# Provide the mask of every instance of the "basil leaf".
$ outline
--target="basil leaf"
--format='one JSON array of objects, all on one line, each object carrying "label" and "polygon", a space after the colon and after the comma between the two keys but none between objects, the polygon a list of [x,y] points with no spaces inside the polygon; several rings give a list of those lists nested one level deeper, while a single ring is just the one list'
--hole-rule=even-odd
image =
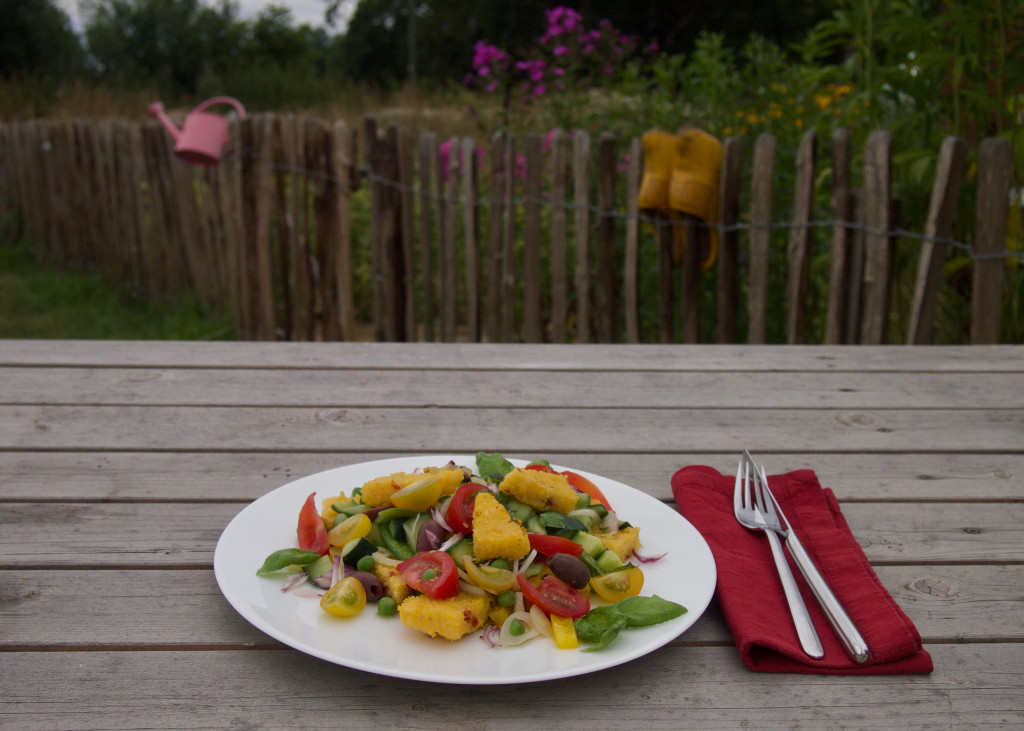
[{"label": "basil leaf", "polygon": [[686,613],[687,609],[681,605],[655,595],[650,597],[644,596],[637,596],[626,598],[608,606],[614,606],[617,612],[626,618],[629,627],[643,627],[655,625],[678,617]]},{"label": "basil leaf", "polygon": [[258,577],[274,573],[292,565],[305,566],[320,558],[320,553],[293,548],[277,550],[269,555],[257,572]]},{"label": "basil leaf", "polygon": [[535,459],[528,464],[531,465],[539,465],[547,467],[551,466],[549,461],[545,459]]},{"label": "basil leaf", "polygon": [[477,470],[479,475],[483,478],[493,482],[499,482],[510,472],[514,469],[513,465],[499,453],[494,453],[478,452],[476,456]]},{"label": "basil leaf", "polygon": [[572,532],[581,531],[587,532],[587,526],[577,519],[569,517],[556,511],[547,511],[539,514],[539,519],[541,523],[549,533],[553,531],[559,533],[565,531],[570,531]]}]

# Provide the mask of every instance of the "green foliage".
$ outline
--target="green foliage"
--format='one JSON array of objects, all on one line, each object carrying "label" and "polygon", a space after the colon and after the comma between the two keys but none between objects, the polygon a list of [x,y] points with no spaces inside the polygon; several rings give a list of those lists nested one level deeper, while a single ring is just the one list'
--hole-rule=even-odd
[{"label": "green foliage", "polygon": [[0,25],[0,79],[27,78],[39,81],[82,68],[84,55],[80,42],[72,30],[68,16],[51,0],[0,0],[0,17],[3,21]]}]

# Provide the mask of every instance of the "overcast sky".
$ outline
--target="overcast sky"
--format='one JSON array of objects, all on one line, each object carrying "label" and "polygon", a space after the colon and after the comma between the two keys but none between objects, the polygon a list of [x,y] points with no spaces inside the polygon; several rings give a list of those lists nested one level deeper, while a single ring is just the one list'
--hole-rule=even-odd
[{"label": "overcast sky", "polygon": [[[326,3],[322,0],[278,0],[275,4],[287,6],[291,11],[293,20],[295,25],[307,24],[314,27],[325,26],[324,19],[324,14]],[[238,0],[237,5],[243,19],[253,19],[266,5],[271,4],[271,0]],[[78,0],[58,0],[57,4],[64,9],[72,19],[73,25],[76,30],[81,30],[82,24],[78,9]],[[351,12],[350,4],[344,4],[340,12],[338,20],[335,24],[333,32],[340,32],[344,26],[344,12]]]}]

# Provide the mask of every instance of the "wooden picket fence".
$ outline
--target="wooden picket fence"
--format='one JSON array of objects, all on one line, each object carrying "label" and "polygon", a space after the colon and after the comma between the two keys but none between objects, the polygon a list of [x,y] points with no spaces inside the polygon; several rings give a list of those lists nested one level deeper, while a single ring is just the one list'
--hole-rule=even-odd
[{"label": "wooden picket fence", "polygon": [[[841,129],[831,138],[831,202],[827,223],[814,219],[814,185],[821,142],[809,131],[797,149],[792,209],[785,221],[772,207],[776,141],[766,133],[755,140],[749,178],[749,210],[740,211],[744,163],[742,140],[729,137],[724,144],[714,313],[700,313],[701,259],[711,229],[700,222],[636,209],[643,162],[641,141],[558,131],[548,136],[496,133],[486,148],[467,138],[441,143],[430,131],[415,140],[401,127],[379,131],[374,117],[363,120],[361,164],[359,134],[342,122],[263,113],[232,122],[233,148],[216,168],[193,168],[173,157],[172,141],[158,124],[101,120],[0,122],[0,216],[16,213],[42,258],[71,267],[94,267],[131,289],[158,294],[192,290],[206,306],[233,311],[239,339],[585,342],[697,342],[701,317],[714,316],[717,342],[738,342],[745,303],[745,342],[764,343],[771,310],[769,260],[780,227],[787,231],[785,307],[786,343],[807,342],[808,283],[815,228],[830,231],[830,268],[823,343],[888,343],[895,240],[889,132],[875,131],[864,149],[860,185],[855,188],[850,135]],[[971,343],[999,342],[1011,154],[1006,140],[987,139],[979,147],[976,226],[973,239]],[[957,199],[964,179],[966,144],[952,136],[942,144],[926,227],[920,235],[918,268],[906,342],[929,344]],[[355,227],[353,197],[368,190],[369,223]],[[672,265],[672,240],[681,226],[686,239],[682,264]],[[645,309],[655,312],[656,329],[642,327]],[[655,249],[656,278],[641,265]]]}]

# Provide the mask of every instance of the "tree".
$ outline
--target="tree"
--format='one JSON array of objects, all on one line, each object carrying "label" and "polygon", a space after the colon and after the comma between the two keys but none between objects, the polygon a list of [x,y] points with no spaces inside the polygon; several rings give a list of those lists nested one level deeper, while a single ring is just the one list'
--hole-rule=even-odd
[{"label": "tree", "polygon": [[0,0],[0,67],[0,77],[9,78],[43,77],[69,74],[81,70],[84,56],[80,41],[73,31],[67,14],[50,0]]},{"label": "tree", "polygon": [[236,5],[228,0],[224,0],[216,7],[203,6],[198,0],[87,0],[85,33],[89,50],[103,78],[122,86],[135,87],[155,84],[163,95],[195,94],[200,75],[206,66],[215,65],[225,57],[237,57],[242,36],[238,29]]}]

